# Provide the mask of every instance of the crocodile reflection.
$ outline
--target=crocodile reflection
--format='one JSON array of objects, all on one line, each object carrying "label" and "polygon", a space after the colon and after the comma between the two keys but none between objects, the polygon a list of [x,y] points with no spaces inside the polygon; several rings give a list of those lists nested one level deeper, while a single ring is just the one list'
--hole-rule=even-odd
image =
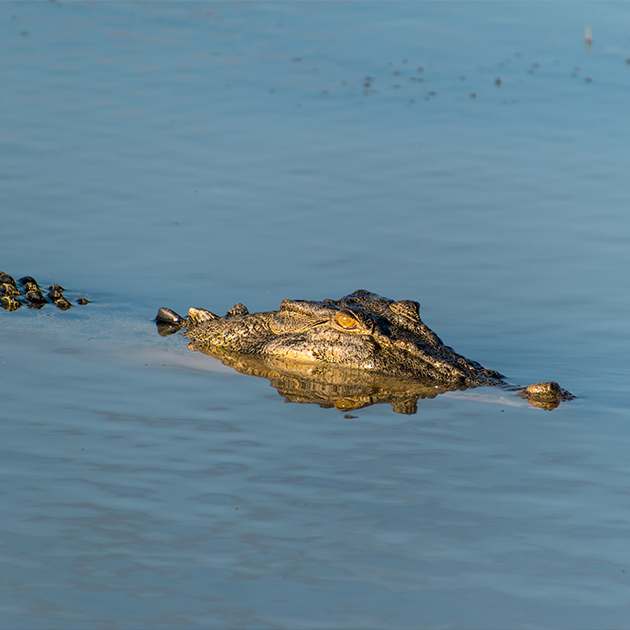
[{"label": "crocodile reflection", "polygon": [[444,392],[492,385],[516,392],[533,405],[545,409],[552,409],[574,396],[554,382],[536,383],[525,388],[509,385],[501,374],[466,358],[444,344],[438,336],[421,321],[418,302],[410,300],[395,301],[364,290],[359,290],[338,300],[283,300],[278,311],[250,314],[245,306],[237,304],[222,318],[205,309],[191,308],[186,319],[168,308],[160,308],[156,320],[160,334],[170,334],[184,328],[192,349],[214,356],[240,372],[268,378],[284,397],[295,402],[311,402],[342,409],[354,409],[387,401],[400,413],[415,413],[417,399],[432,397]]},{"label": "crocodile reflection", "polygon": [[396,413],[415,414],[417,410],[417,399],[434,398],[438,395],[456,389],[429,381],[424,382],[397,378],[379,374],[366,373],[360,370],[348,368],[341,368],[330,365],[312,365],[270,357],[258,357],[218,351],[215,347],[198,342],[189,342],[189,348],[221,360],[223,364],[230,367],[243,374],[266,378],[270,383],[287,402],[316,404],[325,408],[334,408],[341,411],[351,411],[376,404],[387,403],[391,405]]}]

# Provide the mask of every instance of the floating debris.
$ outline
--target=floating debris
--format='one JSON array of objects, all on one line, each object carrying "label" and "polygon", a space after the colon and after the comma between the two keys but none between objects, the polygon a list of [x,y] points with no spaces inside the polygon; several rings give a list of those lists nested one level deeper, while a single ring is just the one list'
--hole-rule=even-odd
[{"label": "floating debris", "polygon": [[586,43],[590,45],[592,42],[592,32],[591,28],[588,24],[585,28],[585,33],[584,38]]}]

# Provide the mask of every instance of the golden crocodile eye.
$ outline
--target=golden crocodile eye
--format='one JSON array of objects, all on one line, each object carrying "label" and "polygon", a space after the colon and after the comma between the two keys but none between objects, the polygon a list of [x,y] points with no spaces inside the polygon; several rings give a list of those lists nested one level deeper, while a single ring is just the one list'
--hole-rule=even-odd
[{"label": "golden crocodile eye", "polygon": [[336,319],[337,324],[341,327],[345,329],[352,329],[357,327],[357,321],[346,313],[342,311],[337,314]]}]

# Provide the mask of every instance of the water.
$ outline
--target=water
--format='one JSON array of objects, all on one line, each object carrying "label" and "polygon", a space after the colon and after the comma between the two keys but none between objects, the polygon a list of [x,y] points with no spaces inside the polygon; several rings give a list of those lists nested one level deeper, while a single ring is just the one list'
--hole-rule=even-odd
[{"label": "water", "polygon": [[[0,313],[2,476],[0,626],[8,628],[374,627],[627,627],[629,597],[628,404],[628,173],[629,7],[602,3],[482,3],[4,3],[0,7],[0,189],[3,242],[1,270],[61,284],[92,302],[83,308]],[[420,401],[417,415],[403,416],[382,404],[346,414],[312,405],[286,404],[266,380],[240,375],[206,356],[189,352],[182,337],[158,337],[151,319],[161,305],[183,312],[196,305],[221,313],[240,301],[253,310],[275,309],[283,298],[337,298],[358,288],[422,302],[422,317],[450,346],[520,384],[555,379],[579,397],[550,413],[536,409],[508,392],[480,389]],[[594,30],[592,47],[583,42],[587,23]]]}]

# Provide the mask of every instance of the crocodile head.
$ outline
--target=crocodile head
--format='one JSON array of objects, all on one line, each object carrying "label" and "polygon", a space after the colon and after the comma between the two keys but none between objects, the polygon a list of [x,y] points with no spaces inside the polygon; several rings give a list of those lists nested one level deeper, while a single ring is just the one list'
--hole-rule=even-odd
[{"label": "crocodile head", "polygon": [[536,383],[526,388],[514,386],[505,382],[502,375],[462,356],[446,345],[421,321],[419,304],[412,300],[394,301],[364,290],[359,290],[338,300],[283,300],[278,311],[250,314],[242,304],[236,304],[223,318],[203,309],[191,308],[186,319],[169,309],[161,308],[156,319],[160,334],[170,334],[184,328],[191,349],[210,355],[241,372],[268,378],[289,401],[318,403],[339,408],[356,408],[377,402],[391,402],[400,413],[413,413],[417,398],[432,397],[442,392],[494,384],[518,393],[534,406],[550,410],[574,396],[554,382]]},{"label": "crocodile head", "polygon": [[188,319],[182,321],[193,348],[218,356],[222,351],[252,356],[275,357],[287,361],[365,370],[375,373],[448,383],[455,387],[470,387],[485,384],[497,384],[502,376],[456,353],[421,321],[418,302],[410,300],[393,301],[362,289],[338,300],[309,301],[305,300],[283,300],[278,311],[249,314],[243,305],[237,305],[222,318],[202,309],[190,309]]}]

